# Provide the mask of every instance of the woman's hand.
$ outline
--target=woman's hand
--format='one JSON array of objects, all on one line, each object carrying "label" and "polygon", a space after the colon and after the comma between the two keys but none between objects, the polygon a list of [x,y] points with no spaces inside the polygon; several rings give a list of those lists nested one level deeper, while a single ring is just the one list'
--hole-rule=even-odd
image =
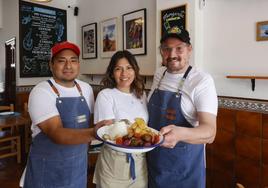
[{"label": "woman's hand", "polygon": [[103,126],[110,125],[115,121],[112,119],[109,120],[103,120],[95,124],[94,127],[95,136],[96,138],[97,130]]}]

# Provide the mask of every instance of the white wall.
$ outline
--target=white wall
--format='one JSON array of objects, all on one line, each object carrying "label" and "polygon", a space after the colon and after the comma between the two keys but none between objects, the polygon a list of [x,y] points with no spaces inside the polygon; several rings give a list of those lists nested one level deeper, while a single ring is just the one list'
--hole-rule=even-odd
[{"label": "white wall", "polygon": [[[258,42],[255,40],[256,36],[256,22],[268,20],[267,14],[268,0],[262,0],[255,1],[249,0],[206,0],[206,6],[202,9],[199,8],[199,0],[116,0],[93,0],[89,1],[85,0],[66,0],[63,6],[61,0],[55,0],[47,5],[67,9],[68,15],[68,39],[81,45],[81,26],[94,22],[98,22],[98,30],[100,21],[114,17],[118,17],[119,45],[119,49],[122,49],[122,15],[131,11],[143,8],[147,8],[147,55],[137,57],[141,69],[142,74],[153,74],[155,68],[159,66],[161,59],[158,52],[160,33],[159,18],[160,10],[171,7],[181,5],[187,3],[188,14],[187,23],[187,28],[191,34],[191,38],[194,48],[194,53],[191,61],[194,65],[199,67],[210,73],[214,77],[218,95],[262,99],[268,99],[268,80],[256,80],[256,87],[254,93],[251,89],[251,80],[227,79],[225,75],[247,75],[268,76],[268,66],[267,57],[268,45],[268,41]],[[1,0],[3,9],[3,26],[0,30],[0,81],[4,78],[3,73],[4,59],[4,41],[16,36],[18,50],[18,37],[19,33],[18,28],[18,1],[12,0]],[[95,73],[104,72],[109,60],[98,57],[98,59],[90,60],[82,60],[82,73]],[[20,79],[17,72],[17,85],[32,85],[45,78],[36,78]],[[68,9],[67,6],[75,4],[79,7],[79,13],[77,17],[73,17],[73,9]],[[98,83],[101,78],[97,76],[92,81],[90,76],[85,78],[92,83]],[[19,53],[17,49],[17,62]]]},{"label": "white wall", "polygon": [[[17,57],[16,68],[16,72],[17,84],[18,86],[23,85],[34,85],[43,80],[49,79],[45,77],[35,78],[20,78],[19,75],[19,13],[19,9],[18,0],[3,0],[3,25],[1,30],[0,28],[0,82],[4,80],[5,58],[5,51],[4,47],[5,45],[5,41],[11,38],[16,37]],[[67,39],[76,43],[77,39],[77,35],[76,30],[77,26],[76,25],[76,19],[78,18],[73,15],[73,9],[67,8],[69,4],[72,8],[76,4],[76,0],[65,0],[65,4],[61,2],[63,1],[55,0],[51,2],[42,5],[50,6],[58,8],[67,10]],[[26,0],[29,1],[31,0]]]},{"label": "white wall", "polygon": [[[200,0],[157,0],[157,32],[156,36],[157,46],[159,45],[158,38],[160,31],[159,27],[160,21],[160,10],[170,7],[176,6],[187,3],[187,28],[190,33],[194,51],[191,63],[208,72],[214,77],[218,95],[223,96],[227,96],[262,99],[268,99],[268,80],[256,80],[255,92],[251,90],[251,80],[229,79],[226,78],[227,75],[246,75],[268,76],[268,64],[267,60],[268,42],[256,42],[256,22],[268,20],[267,14],[268,0],[262,0],[255,1],[249,0],[205,0],[205,7],[200,8],[199,4]],[[157,62],[161,60],[158,51]]]},{"label": "white wall", "polygon": [[[18,1],[16,1],[2,0],[2,12],[3,20],[2,27],[0,30],[0,77],[0,82],[5,80],[5,73],[4,71],[5,69],[5,41],[15,37],[16,35],[16,40],[18,41],[19,32],[18,25]],[[17,59],[18,57],[18,52],[17,54]],[[18,49],[18,44],[17,47]]]},{"label": "white wall", "polygon": [[118,42],[119,50],[122,50],[122,15],[126,13],[134,11],[139,9],[146,8],[147,16],[147,54],[145,55],[135,56],[141,69],[141,74],[146,75],[153,75],[155,70],[156,62],[155,45],[156,47],[155,34],[155,19],[156,15],[155,6],[155,0],[104,0],[92,1],[78,0],[79,13],[78,17],[79,17],[77,25],[78,41],[81,47],[81,28],[82,26],[93,22],[97,22],[98,32],[98,59],[83,59],[81,65],[81,73],[90,74],[94,74],[105,73],[106,68],[108,65],[110,58],[100,58],[100,22],[107,19],[117,17],[118,25]]},{"label": "white wall", "polygon": [[203,67],[212,74],[215,80],[218,95],[262,99],[268,99],[268,80],[256,80],[256,87],[254,93],[251,89],[251,84],[250,80],[231,79],[227,79],[225,75],[251,75],[268,76],[268,52],[268,41],[258,42],[255,40],[256,36],[256,22],[268,20],[267,10],[268,4],[268,0],[260,0],[256,1],[248,0],[206,0],[206,7],[203,9],[204,13],[204,63]]},{"label": "white wall", "polygon": [[2,28],[3,20],[3,6],[2,8],[3,5],[2,0],[0,0],[0,30]]}]

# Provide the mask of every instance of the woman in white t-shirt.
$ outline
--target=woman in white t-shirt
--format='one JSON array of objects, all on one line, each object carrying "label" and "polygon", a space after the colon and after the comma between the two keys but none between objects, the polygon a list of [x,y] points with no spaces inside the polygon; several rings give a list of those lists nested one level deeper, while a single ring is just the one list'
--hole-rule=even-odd
[{"label": "woman in white t-shirt", "polygon": [[[142,118],[148,123],[148,117],[146,97],[144,90],[144,84],[139,72],[139,68],[135,58],[129,51],[117,51],[112,57],[106,71],[106,75],[102,82],[105,88],[98,94],[95,105],[94,112],[94,124],[98,123],[99,121],[112,119],[116,121],[123,119],[127,119],[133,122],[136,117]],[[115,187],[118,188],[122,187],[143,188],[148,187],[147,172],[147,168],[145,154],[132,154],[132,156],[125,153],[118,152],[111,149],[104,145],[98,158],[94,175],[93,182],[99,187],[111,188]],[[131,165],[128,161],[129,156],[133,158],[136,166]]]}]

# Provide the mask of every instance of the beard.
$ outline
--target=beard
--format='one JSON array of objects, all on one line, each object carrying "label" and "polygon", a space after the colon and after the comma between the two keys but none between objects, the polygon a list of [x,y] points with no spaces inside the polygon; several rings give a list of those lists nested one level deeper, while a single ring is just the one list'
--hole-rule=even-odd
[{"label": "beard", "polygon": [[187,61],[177,57],[171,57],[173,58],[168,58],[166,59],[166,63],[167,71],[171,73],[180,73],[184,72],[187,67],[188,67],[188,63]]},{"label": "beard", "polygon": [[167,58],[166,61],[168,63],[174,61],[179,61],[180,62],[182,60],[177,57],[173,57],[171,58]]}]

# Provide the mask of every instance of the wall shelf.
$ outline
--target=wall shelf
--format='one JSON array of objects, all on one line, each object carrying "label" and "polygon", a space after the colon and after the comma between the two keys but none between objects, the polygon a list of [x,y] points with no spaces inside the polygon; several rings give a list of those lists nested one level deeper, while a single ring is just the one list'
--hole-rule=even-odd
[{"label": "wall shelf", "polygon": [[258,79],[268,79],[268,76],[241,76],[230,75],[226,76],[226,78],[235,79],[249,79],[251,80],[252,90],[253,92],[255,89],[255,80]]}]

